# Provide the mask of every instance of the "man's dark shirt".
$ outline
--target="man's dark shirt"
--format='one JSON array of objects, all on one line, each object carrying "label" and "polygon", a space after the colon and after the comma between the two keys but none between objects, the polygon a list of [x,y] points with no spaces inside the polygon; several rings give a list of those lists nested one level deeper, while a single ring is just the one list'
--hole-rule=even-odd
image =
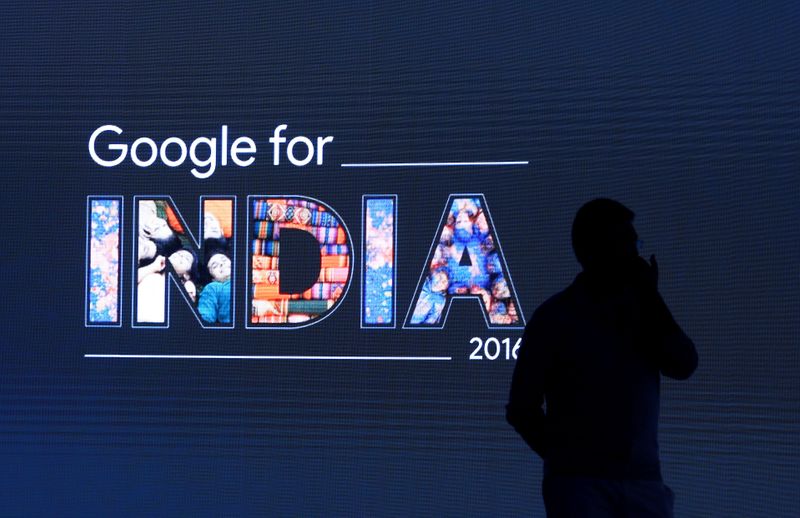
[{"label": "man's dark shirt", "polygon": [[[629,292],[612,296],[596,288],[585,273],[581,273],[567,289],[555,295],[539,307],[525,329],[513,378],[506,418],[532,449],[545,460],[545,473],[610,478],[660,480],[657,429],[659,409],[660,374],[677,379],[687,379],[697,367],[697,355],[693,344],[675,322],[660,296],[654,288],[637,297]],[[546,413],[541,406],[546,400]]]}]

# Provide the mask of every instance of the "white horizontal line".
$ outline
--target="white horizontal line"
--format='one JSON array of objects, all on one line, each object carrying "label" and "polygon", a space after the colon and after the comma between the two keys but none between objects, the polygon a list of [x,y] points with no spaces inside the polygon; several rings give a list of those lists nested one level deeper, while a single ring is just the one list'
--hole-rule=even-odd
[{"label": "white horizontal line", "polygon": [[488,161],[484,162],[418,162],[396,163],[349,163],[341,164],[341,167],[436,167],[459,166],[501,166],[524,165],[528,165],[530,161]]},{"label": "white horizontal line", "polygon": [[443,361],[452,360],[452,357],[427,356],[310,356],[288,355],[185,355],[173,354],[174,355],[160,354],[84,354],[84,358],[113,358],[136,359],[222,359],[245,360],[339,360],[376,361]]}]

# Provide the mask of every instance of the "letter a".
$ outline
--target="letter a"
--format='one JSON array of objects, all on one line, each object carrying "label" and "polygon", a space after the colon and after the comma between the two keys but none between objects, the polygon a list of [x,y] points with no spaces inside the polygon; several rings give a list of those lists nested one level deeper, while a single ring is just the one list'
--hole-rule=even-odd
[{"label": "letter a", "polygon": [[440,222],[438,235],[434,239],[429,254],[403,327],[411,329],[438,329],[444,327],[453,299],[460,298],[474,299],[479,302],[487,327],[509,329],[524,327],[525,323],[507,265],[483,194],[452,194],[449,198]]}]

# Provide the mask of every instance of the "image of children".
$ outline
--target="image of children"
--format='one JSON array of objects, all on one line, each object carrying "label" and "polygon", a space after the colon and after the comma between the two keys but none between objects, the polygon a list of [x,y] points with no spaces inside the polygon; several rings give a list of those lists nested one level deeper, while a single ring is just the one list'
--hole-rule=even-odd
[{"label": "image of children", "polygon": [[231,262],[229,257],[222,253],[216,253],[210,257],[207,263],[207,270],[213,281],[207,284],[199,295],[198,310],[203,320],[208,323],[231,323],[231,286],[230,282],[231,270]]},{"label": "image of children", "polygon": [[138,260],[136,305],[136,322],[162,324],[166,322],[166,304],[169,286],[166,277],[171,276],[182,289],[184,297],[198,317],[207,323],[231,323],[230,255],[232,204],[230,200],[204,200],[203,233],[203,245],[199,247],[195,240],[186,232],[186,224],[167,199],[138,200],[138,234],[137,238]]}]

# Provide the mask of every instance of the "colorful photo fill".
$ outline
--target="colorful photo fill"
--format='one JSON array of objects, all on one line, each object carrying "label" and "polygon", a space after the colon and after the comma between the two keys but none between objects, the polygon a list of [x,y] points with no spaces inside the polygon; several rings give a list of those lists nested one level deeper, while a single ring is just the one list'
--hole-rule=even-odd
[{"label": "colorful photo fill", "polygon": [[[233,200],[228,199],[204,199],[203,204],[203,262],[200,268],[199,282],[183,273],[183,285],[191,296],[193,291],[197,291],[197,310],[205,324],[232,324],[232,290],[234,218]],[[173,261],[173,268],[179,273]],[[196,286],[192,291],[191,285]]]},{"label": "colorful photo fill", "polygon": [[[250,240],[252,305],[250,319],[250,324],[298,324],[318,318],[329,311],[344,293],[349,279],[351,267],[351,253],[347,232],[335,215],[319,203],[300,197],[251,199],[252,223]],[[319,243],[321,266],[318,279],[309,289],[301,293],[283,293],[280,289],[280,233],[283,228],[301,229],[313,235]]]},{"label": "colorful photo fill", "polygon": [[187,302],[204,324],[232,324],[232,296],[231,291],[233,224],[233,201],[229,199],[207,199],[202,202],[202,251],[188,233],[183,219],[167,199],[147,199],[138,201],[136,323],[166,324],[167,275],[172,275],[180,287]]},{"label": "colorful photo fill", "polygon": [[89,255],[87,324],[119,324],[120,252],[120,237],[121,199],[89,198],[90,234]]},{"label": "colorful photo fill", "polygon": [[491,325],[515,325],[520,323],[515,296],[504,268],[504,263],[496,245],[496,236],[491,226],[481,197],[452,197],[452,203],[434,250],[421,290],[408,323],[415,325],[442,325],[446,308],[453,297],[462,296],[479,297]]},{"label": "colorful photo fill", "polygon": [[394,327],[395,288],[393,283],[395,259],[395,197],[365,197],[364,204],[364,255],[362,326],[385,326]]}]

